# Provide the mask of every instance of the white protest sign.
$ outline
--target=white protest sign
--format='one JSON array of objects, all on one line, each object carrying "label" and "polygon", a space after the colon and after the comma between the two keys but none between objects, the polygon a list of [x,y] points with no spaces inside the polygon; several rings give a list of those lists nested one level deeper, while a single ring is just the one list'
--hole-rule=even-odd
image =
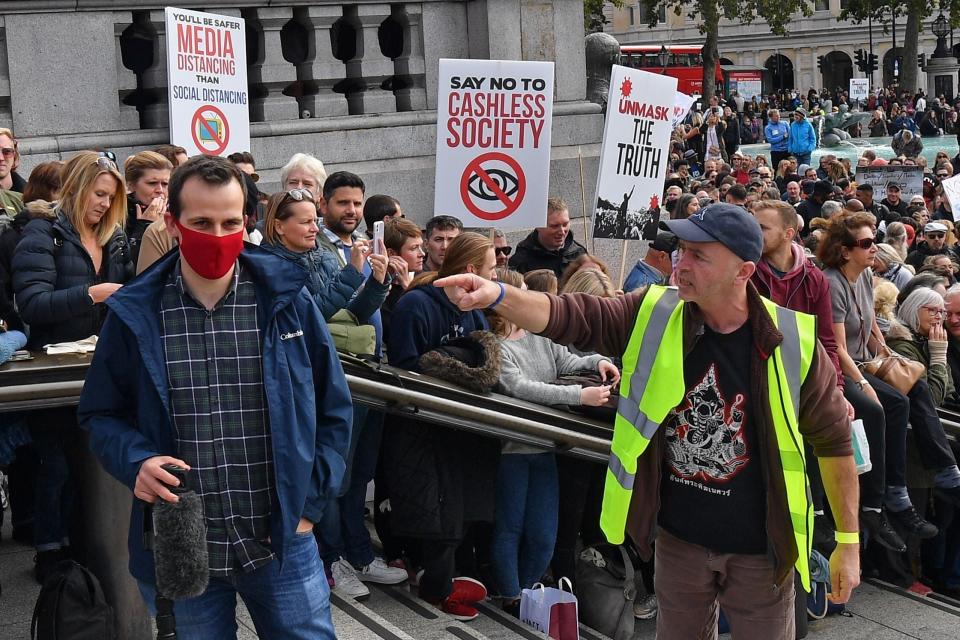
[{"label": "white protest sign", "polygon": [[654,234],[659,219],[659,203],[667,170],[677,83],[676,78],[616,65],[612,69],[604,134],[601,150],[594,219],[594,238],[639,239]]},{"label": "white protest sign", "polygon": [[849,82],[849,95],[852,100],[867,100],[869,93],[869,79],[865,78],[851,78]]},{"label": "white protest sign", "polygon": [[677,91],[675,95],[675,101],[672,114],[673,122],[673,126],[676,127],[680,125],[685,119],[696,99],[681,92]]},{"label": "white protest sign", "polygon": [[901,198],[908,201],[913,195],[923,195],[923,170],[921,166],[901,165],[886,165],[880,166],[856,167],[856,181],[858,185],[869,184],[873,187],[876,201],[878,201],[885,197],[887,185],[892,182],[898,184],[901,189]]},{"label": "white protest sign", "polygon": [[165,7],[170,140],[172,144],[184,147],[190,156],[200,154],[223,156],[234,152],[250,150],[250,143],[245,26],[243,18]]},{"label": "white protest sign", "polygon": [[439,63],[436,170],[434,213],[457,216],[467,226],[496,227],[506,229],[542,226],[546,218],[546,204],[549,194],[549,180],[554,74],[554,62],[501,61],[441,59]]},{"label": "white protest sign", "polygon": [[947,197],[949,201],[951,209],[953,213],[954,222],[960,221],[960,174],[941,181],[944,193]]}]

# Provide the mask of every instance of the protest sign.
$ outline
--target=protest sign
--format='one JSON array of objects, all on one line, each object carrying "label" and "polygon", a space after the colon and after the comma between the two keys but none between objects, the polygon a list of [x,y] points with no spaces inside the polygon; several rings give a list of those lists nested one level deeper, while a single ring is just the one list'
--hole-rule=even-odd
[{"label": "protest sign", "polygon": [[243,18],[166,7],[165,12],[170,136],[171,143],[186,148],[188,155],[201,154],[223,156],[234,152],[250,150],[250,143],[245,26]]},{"label": "protest sign", "polygon": [[690,110],[696,99],[681,92],[677,91],[675,95],[675,101],[672,114],[673,122],[673,126],[676,127],[682,124]]},{"label": "protest sign", "polygon": [[941,181],[944,193],[947,196],[953,215],[954,222],[957,222],[960,217],[960,174]]},{"label": "protest sign", "polygon": [[668,165],[670,140],[676,96],[676,78],[616,65],[612,70],[596,195],[594,217],[594,238],[640,239],[655,234],[659,218],[659,205]]},{"label": "protest sign", "polygon": [[549,184],[554,63],[550,62],[502,61],[441,59],[439,65],[436,171],[434,213],[455,215],[467,226],[494,226],[505,229],[544,226]]},{"label": "protest sign", "polygon": [[874,188],[875,200],[879,201],[884,197],[887,184],[892,182],[898,184],[901,188],[901,199],[908,200],[914,195],[922,195],[923,189],[923,169],[918,166],[892,165],[879,166],[856,167],[856,181],[858,185],[869,184]]},{"label": "protest sign", "polygon": [[869,90],[869,79],[865,78],[851,78],[849,82],[849,95],[852,100],[865,100],[868,98]]}]

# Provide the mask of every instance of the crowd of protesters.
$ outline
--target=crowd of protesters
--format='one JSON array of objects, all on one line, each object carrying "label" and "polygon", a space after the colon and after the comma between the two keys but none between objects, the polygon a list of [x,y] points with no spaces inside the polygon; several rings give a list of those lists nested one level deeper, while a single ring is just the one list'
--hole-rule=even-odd
[{"label": "crowd of protesters", "polygon": [[[403,203],[388,194],[367,194],[363,176],[341,171],[328,175],[320,159],[299,152],[281,169],[279,193],[260,192],[254,156],[235,153],[222,165],[168,145],[118,161],[109,151],[85,151],[65,161],[41,162],[23,179],[13,132],[0,129],[0,329],[0,358],[25,344],[31,351],[104,333],[101,343],[126,346],[94,363],[101,398],[84,398],[80,419],[104,465],[146,501],[166,496],[157,458],[196,468],[207,520],[212,578],[228,580],[245,596],[236,577],[269,565],[277,556],[268,541],[312,532],[320,560],[331,590],[346,598],[368,598],[368,583],[410,583],[423,599],[462,621],[477,617],[476,603],[495,595],[506,610],[518,615],[520,591],[548,578],[574,577],[581,552],[605,541],[598,525],[605,466],[350,404],[344,383],[283,402],[285,419],[295,422],[299,411],[326,413],[331,432],[315,444],[329,483],[297,488],[297,464],[281,464],[293,444],[270,434],[280,347],[242,337],[266,318],[243,308],[258,308],[264,291],[291,296],[303,322],[326,323],[334,346],[466,386],[613,420],[620,372],[615,359],[568,350],[488,313],[459,310],[433,281],[465,272],[537,291],[616,297],[652,284],[670,284],[678,253],[678,238],[661,229],[620,288],[605,263],[573,238],[568,207],[559,197],[545,203],[546,222],[512,248],[503,233],[471,232],[455,216],[435,215],[421,228],[405,217]],[[896,182],[877,195],[869,184],[857,185],[851,163],[826,154],[812,167],[813,138],[805,114],[844,106],[846,95],[775,96],[768,104],[717,101],[676,133],[661,218],[686,218],[721,201],[752,211],[764,232],[763,256],[751,281],[759,292],[784,306],[818,316],[818,337],[828,353],[851,414],[863,421],[873,468],[859,477],[866,570],[915,588],[960,595],[960,522],[952,517],[960,499],[956,446],[946,435],[936,409],[960,410],[960,284],[960,256],[951,207],[939,183],[960,170],[958,158],[863,154],[857,164],[913,163],[924,167],[924,193],[905,198]],[[80,433],[75,409],[50,409],[6,418],[0,429],[0,461],[9,475],[14,536],[36,548],[36,577],[40,582],[71,552],[70,521],[80,497],[66,455]],[[170,395],[147,406],[169,413],[180,439],[170,455],[150,457],[151,444],[112,423],[110,417],[129,410],[117,363],[147,363],[152,350],[165,356]],[[266,401],[224,392],[216,397],[243,429],[241,452],[215,449],[229,423],[198,419],[212,408],[195,398],[198,370],[260,390]],[[940,102],[885,93],[871,98],[877,117],[910,131],[900,112],[942,112],[943,132],[952,112]],[[902,391],[862,367],[890,349],[922,364],[926,374]],[[338,369],[323,346],[311,343],[311,362],[286,362],[280,379],[298,390],[311,373]],[[817,549],[830,556],[833,527],[824,491],[811,464]],[[213,191],[231,186],[240,212],[231,219],[192,215],[210,205],[199,186]],[[206,363],[185,336],[202,335],[218,349],[228,332],[233,363],[222,370]],[[275,528],[272,509],[298,494],[306,505],[289,527]],[[373,517],[383,552],[375,550],[365,519],[367,485],[376,479]],[[133,549],[131,566],[145,596],[151,592],[142,548]],[[642,592],[633,605],[637,618],[656,616],[656,596]],[[767,139],[772,157],[745,157],[738,145]],[[223,283],[223,289],[191,290],[190,279]],[[245,469],[242,480],[217,474],[218,467]],[[307,597],[295,606],[321,613],[324,605]],[[373,243],[373,228],[384,222],[382,247]],[[653,566],[636,559],[648,587]],[[779,107],[795,114],[791,123],[779,121]],[[281,342],[304,336],[302,331],[280,334]],[[283,288],[302,279],[301,294]],[[237,241],[211,244],[217,234]]]}]

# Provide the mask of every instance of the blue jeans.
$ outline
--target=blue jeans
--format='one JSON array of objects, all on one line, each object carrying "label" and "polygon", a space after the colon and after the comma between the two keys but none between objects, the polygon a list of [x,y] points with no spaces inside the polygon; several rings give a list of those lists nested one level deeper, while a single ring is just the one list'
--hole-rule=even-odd
[{"label": "blue jeans", "polygon": [[374,478],[383,430],[383,414],[355,404],[351,445],[347,460],[347,467],[340,497],[329,501],[316,528],[321,557],[327,567],[342,557],[356,568],[365,567],[373,561],[374,553],[364,519],[366,492],[369,482]]},{"label": "blue jeans", "polygon": [[497,484],[495,522],[491,544],[492,573],[500,595],[505,598],[519,598],[523,588],[528,588],[541,579],[550,563],[556,539],[559,496],[558,479],[555,454],[546,452],[533,454],[505,454],[501,456]]},{"label": "blue jeans", "polygon": [[810,165],[811,159],[811,153],[797,153],[792,155],[796,156],[798,167],[802,164]]},{"label": "blue jeans", "polygon": [[[285,557],[282,573],[276,560],[250,573],[241,573],[228,578],[211,578],[207,590],[199,596],[174,602],[177,636],[179,640],[235,640],[237,631],[236,612],[236,595],[240,595],[248,609],[260,638],[287,640],[335,640],[336,636],[331,617],[328,585],[312,532],[295,535]],[[156,616],[155,601],[156,593],[154,585],[139,581],[140,591],[152,615]]]}]

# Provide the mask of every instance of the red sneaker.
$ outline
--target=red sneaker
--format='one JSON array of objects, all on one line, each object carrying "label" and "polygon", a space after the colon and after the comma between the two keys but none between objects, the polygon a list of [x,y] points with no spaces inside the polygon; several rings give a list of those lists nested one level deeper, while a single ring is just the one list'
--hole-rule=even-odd
[{"label": "red sneaker", "polygon": [[440,606],[441,610],[452,617],[460,621],[470,621],[478,617],[479,613],[477,609],[465,603],[457,601],[451,596],[444,600]]},{"label": "red sneaker", "polygon": [[470,604],[481,602],[486,599],[488,593],[486,588],[480,581],[467,577],[457,577],[453,579],[453,586],[449,599]]}]

